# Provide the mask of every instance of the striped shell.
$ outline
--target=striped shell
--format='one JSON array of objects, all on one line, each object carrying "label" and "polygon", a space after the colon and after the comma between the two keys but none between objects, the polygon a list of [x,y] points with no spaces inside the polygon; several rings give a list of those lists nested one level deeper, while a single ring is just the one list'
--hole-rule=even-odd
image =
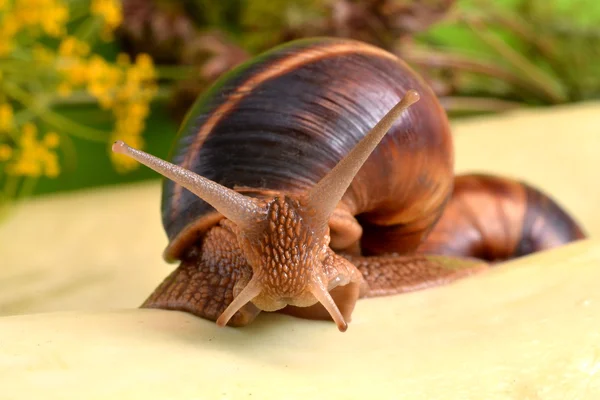
[{"label": "striped shell", "polygon": [[[236,68],[224,76],[199,98],[188,114],[174,145],[170,161],[225,186],[256,196],[277,192],[292,194],[307,190],[320,180],[379,120],[410,88],[420,92],[421,100],[400,118],[365,163],[342,200],[343,206],[363,224],[393,228],[408,243],[407,248],[415,247],[439,217],[452,190],[453,164],[452,143],[447,118],[434,94],[419,76],[393,54],[364,43],[344,39],[321,38],[291,42],[271,50]],[[208,204],[172,181],[165,179],[162,200],[162,220],[170,242],[165,252],[166,260],[180,259],[186,249],[222,217]]]}]

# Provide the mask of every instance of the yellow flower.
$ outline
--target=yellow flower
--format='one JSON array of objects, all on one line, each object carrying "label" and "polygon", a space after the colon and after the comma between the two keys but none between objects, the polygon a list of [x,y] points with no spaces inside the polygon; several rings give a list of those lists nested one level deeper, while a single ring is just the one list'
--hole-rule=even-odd
[{"label": "yellow flower", "polygon": [[138,68],[142,71],[144,71],[152,75],[153,77],[154,73],[154,67],[152,59],[149,55],[145,53],[142,53],[137,56],[136,60],[136,64]]},{"label": "yellow flower", "polygon": [[[6,172],[11,175],[37,177],[42,175],[53,178],[59,175],[60,171],[57,154],[54,150],[59,144],[59,137],[56,133],[52,132],[47,133],[41,141],[37,141],[37,127],[31,123],[25,123],[22,128],[18,143],[18,153],[13,162],[6,167]],[[11,157],[7,150],[3,150]]]},{"label": "yellow flower", "polygon": [[90,93],[97,98],[103,108],[110,108],[114,103],[115,92],[118,90],[122,79],[122,73],[120,69],[108,63],[102,58],[94,54],[88,65],[88,77],[87,88]]},{"label": "yellow flower", "polygon": [[0,144],[0,161],[4,161],[9,160],[12,154],[12,149],[9,145],[5,144]]},{"label": "yellow flower", "polygon": [[89,53],[90,49],[88,44],[72,36],[67,36],[61,42],[58,51],[57,70],[62,73],[64,81],[59,84],[57,90],[61,96],[68,96],[72,91],[73,87],[84,85],[88,79],[88,72],[89,68],[88,63],[85,57]]},{"label": "yellow flower", "polygon": [[43,29],[48,35],[56,37],[64,35],[66,31],[65,27],[68,20],[69,12],[67,6],[58,2],[51,2],[52,4],[48,5],[48,8],[44,16],[40,21]]},{"label": "yellow flower", "polygon": [[0,56],[8,54],[13,50],[14,45],[14,41],[13,39],[19,28],[18,22],[5,14],[4,17],[0,19]]},{"label": "yellow flower", "polygon": [[131,99],[136,98],[140,101],[149,101],[155,94],[157,90],[155,81],[156,77],[156,72],[151,58],[146,54],[139,54],[136,59],[136,63],[129,68],[126,73],[126,80],[122,89],[118,95],[123,99]]},{"label": "yellow flower", "polygon": [[[134,64],[130,64],[129,58],[124,55],[118,57],[117,64],[123,68],[122,81],[115,93],[113,112],[116,118],[116,122],[113,136],[113,140],[122,140],[140,147],[142,146],[142,134],[145,128],[145,120],[149,113],[149,105],[157,90],[156,79],[156,73],[152,59],[147,54],[139,54],[136,59]],[[125,172],[137,168],[139,164],[126,157],[111,154],[112,160],[119,172]]]},{"label": "yellow flower", "polygon": [[2,103],[0,106],[0,130],[5,132],[10,131],[13,126],[13,110],[10,104],[6,103]]},{"label": "yellow flower", "polygon": [[90,50],[89,46],[86,42],[82,41],[77,38],[73,36],[67,36],[61,41],[58,52],[61,57],[68,58],[84,57],[88,54]]},{"label": "yellow flower", "polygon": [[123,19],[121,2],[117,0],[92,0],[91,9],[92,14],[102,17],[104,22],[104,28],[103,35],[106,40],[111,37],[113,31],[121,24]]},{"label": "yellow flower", "polygon": [[146,118],[149,112],[149,108],[148,104],[141,102],[137,102],[139,103],[134,103],[130,104],[129,109],[129,115],[133,118],[142,120]]},{"label": "yellow flower", "polygon": [[64,35],[66,31],[66,26],[69,16],[69,10],[67,5],[64,1],[58,0],[15,0],[12,12],[12,20],[16,22],[20,27],[30,29],[41,28],[41,31],[50,36],[57,37]]},{"label": "yellow flower", "polygon": [[45,136],[43,140],[44,146],[50,149],[51,148],[55,148],[59,145],[60,139],[59,135],[57,133],[53,132],[48,132]]}]

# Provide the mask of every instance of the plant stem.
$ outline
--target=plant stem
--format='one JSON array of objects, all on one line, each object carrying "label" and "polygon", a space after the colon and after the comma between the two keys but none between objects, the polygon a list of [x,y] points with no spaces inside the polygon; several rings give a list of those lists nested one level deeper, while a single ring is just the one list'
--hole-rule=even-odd
[{"label": "plant stem", "polygon": [[479,21],[466,18],[462,20],[470,27],[472,31],[491,47],[515,68],[523,73],[531,79],[539,89],[543,91],[553,103],[560,103],[566,101],[563,89],[559,82],[551,77],[544,71],[531,62],[509,46],[504,42],[496,37],[485,29]]},{"label": "plant stem", "polygon": [[533,93],[537,95],[546,95],[546,92],[529,80],[522,78],[513,72],[497,64],[470,57],[451,50],[428,50],[420,49],[418,50],[412,50],[402,55],[407,61],[424,67],[445,68],[452,68],[476,73],[495,78],[514,85]]},{"label": "plant stem", "polygon": [[76,171],[77,159],[77,151],[72,139],[69,135],[61,132],[60,135],[61,136],[60,143],[60,147],[64,156],[65,161],[61,169],[66,172],[72,171]]},{"label": "plant stem", "polygon": [[13,205],[17,195],[18,189],[19,177],[12,175],[7,175],[4,183],[4,187],[0,195],[0,222],[7,217]]},{"label": "plant stem", "polygon": [[17,85],[7,82],[4,86],[4,88],[10,96],[23,104],[28,109],[32,111],[43,120],[60,130],[64,130],[69,131],[71,135],[79,138],[96,142],[106,143],[108,139],[108,133],[103,131],[98,130],[82,125],[51,111],[44,105],[37,101],[28,93]]},{"label": "plant stem", "polygon": [[69,9],[69,19],[71,22],[76,20],[87,16],[90,12],[88,5],[83,2],[79,0],[67,0],[68,5]]},{"label": "plant stem", "polygon": [[[556,41],[552,41],[544,33],[551,29],[551,25],[537,23],[535,18],[526,19],[518,12],[509,12],[496,4],[489,0],[477,0],[476,2],[481,8],[486,10],[486,14],[477,17],[473,16],[468,18],[477,18],[482,22],[495,25],[500,27],[506,29],[520,39],[527,47],[529,45],[535,56],[540,56],[543,60],[553,72],[555,76],[559,78],[567,91],[572,87],[577,87],[578,80],[572,76],[573,72],[566,58],[559,53]],[[565,94],[570,100],[574,100],[570,92]]]},{"label": "plant stem", "polygon": [[15,200],[24,199],[22,198],[30,197],[34,190],[36,185],[39,178],[35,177],[27,176],[28,177],[24,177],[20,190],[17,195],[16,194]]},{"label": "plant stem", "polygon": [[465,112],[500,112],[523,108],[525,105],[522,103],[498,99],[497,98],[479,97],[442,96],[440,98],[440,102],[446,111],[450,113]]},{"label": "plant stem", "polygon": [[525,42],[533,47],[544,57],[551,59],[557,57],[557,50],[552,42],[545,37],[540,35],[532,27],[531,22],[526,21],[522,16],[515,12],[509,13],[497,4],[489,0],[477,0],[476,4],[486,11],[485,15],[472,18],[477,18],[483,22],[498,23],[502,27],[506,28]]},{"label": "plant stem", "polygon": [[16,123],[16,125],[22,125],[25,123],[34,119],[36,115],[32,110],[28,109],[24,109],[17,112],[14,116],[14,120]]},{"label": "plant stem", "polygon": [[[47,92],[40,95],[50,99],[46,102],[50,106],[86,105],[98,104],[97,99],[85,91],[82,90],[78,91],[74,91],[66,97],[58,96],[48,93]],[[160,85],[155,95],[152,100],[154,102],[162,102],[169,98],[172,93],[172,88],[167,85]]]},{"label": "plant stem", "polygon": [[87,42],[91,49],[99,36],[97,34],[103,24],[100,18],[96,16],[92,16],[85,19],[78,27],[74,34],[75,37],[82,41]]},{"label": "plant stem", "polygon": [[197,68],[193,66],[167,65],[161,65],[155,67],[159,78],[163,79],[174,80],[183,80],[188,79],[193,76],[196,71],[197,73]]},{"label": "plant stem", "polygon": [[7,175],[3,191],[4,196],[8,199],[13,199],[16,197],[18,190],[18,183],[19,177],[18,177],[14,175]]}]

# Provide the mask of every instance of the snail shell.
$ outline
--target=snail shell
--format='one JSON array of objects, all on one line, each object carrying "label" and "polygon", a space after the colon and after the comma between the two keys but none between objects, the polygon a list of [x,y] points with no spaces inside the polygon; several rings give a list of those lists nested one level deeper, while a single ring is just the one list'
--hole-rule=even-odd
[{"label": "snail shell", "polygon": [[[312,187],[333,168],[409,89],[415,89],[421,97],[393,126],[365,163],[346,192],[332,227],[332,248],[347,247],[360,238],[361,228],[353,217],[377,226],[404,226],[396,235],[403,235],[403,240],[388,250],[408,251],[416,248],[440,213],[452,190],[453,176],[453,147],[447,117],[435,95],[422,79],[396,56],[371,45],[349,40],[322,38],[296,41],[274,49],[233,70],[197,101],[182,127],[172,155],[172,162],[229,188],[238,188],[247,195],[260,196],[272,192],[301,193]],[[164,184],[162,204],[164,226],[170,241],[165,254],[167,259],[179,259],[185,249],[220,218],[213,207],[176,183],[167,180]]]}]

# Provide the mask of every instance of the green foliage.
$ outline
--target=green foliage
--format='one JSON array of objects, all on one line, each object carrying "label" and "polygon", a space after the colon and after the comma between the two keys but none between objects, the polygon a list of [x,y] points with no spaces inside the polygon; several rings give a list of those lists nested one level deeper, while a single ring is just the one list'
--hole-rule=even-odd
[{"label": "green foliage", "polygon": [[548,105],[600,98],[600,2],[593,0],[506,0],[502,1],[482,0],[462,0],[455,11],[454,17],[416,37],[428,50],[440,53],[449,53],[462,56],[469,60],[490,64],[524,80],[516,85],[512,83],[503,85],[497,75],[490,73],[481,80],[476,77],[468,83],[466,93],[488,93],[499,98],[504,98],[529,104]]}]

